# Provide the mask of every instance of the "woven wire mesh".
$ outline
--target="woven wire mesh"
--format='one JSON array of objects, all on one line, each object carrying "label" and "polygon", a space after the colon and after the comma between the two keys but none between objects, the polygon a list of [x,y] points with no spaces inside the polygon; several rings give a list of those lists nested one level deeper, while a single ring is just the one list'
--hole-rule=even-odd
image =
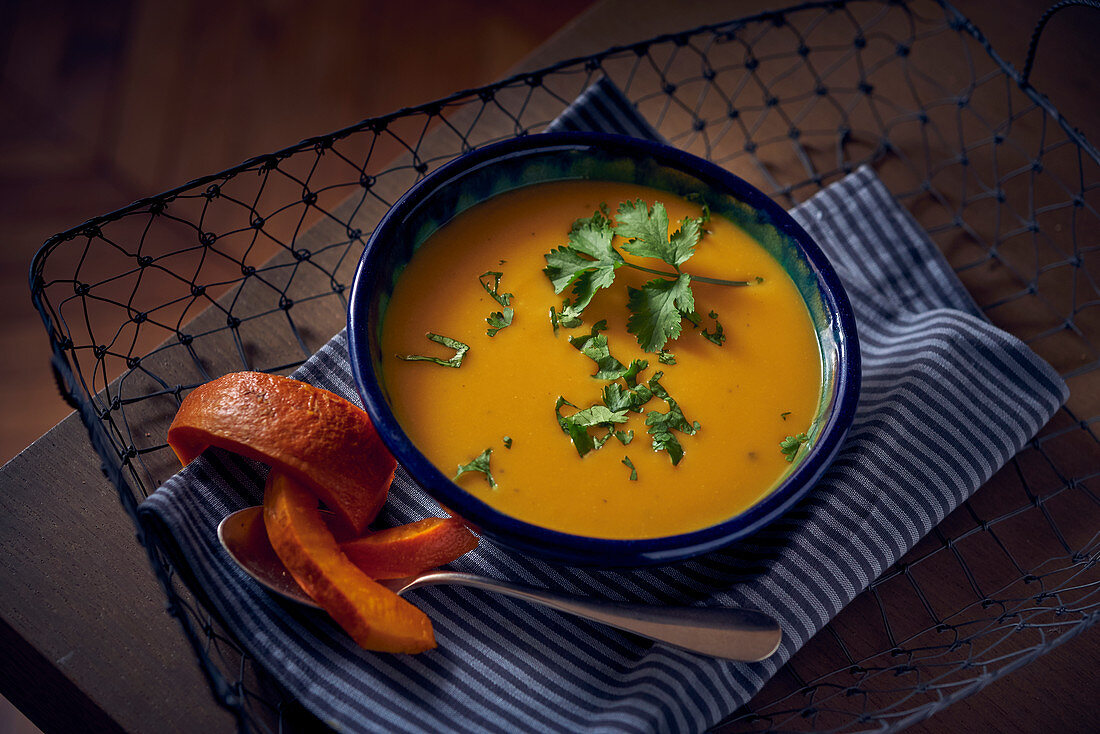
[{"label": "woven wire mesh", "polygon": [[[950,6],[931,0],[908,2],[815,3],[615,48],[320,136],[97,218],[49,240],[33,261],[30,288],[51,337],[60,384],[79,412],[128,513],[179,467],[164,438],[180,399],[195,386],[231,370],[252,369],[287,373],[344,325],[347,287],[366,238],[382,214],[409,186],[445,161],[490,141],[539,131],[594,80],[610,77],[672,144],[717,162],[792,206],[867,162],[934,238],[989,319],[1020,337],[1060,371],[1072,388],[1070,402],[1017,457],[819,633],[749,705],[719,726],[719,731],[896,729],[926,717],[1072,638],[1100,619],[1100,504],[1098,500],[1100,319],[1097,152]],[[236,713],[241,728],[268,731],[291,727],[305,715],[247,658],[158,537],[141,535],[158,576],[219,702]]]}]

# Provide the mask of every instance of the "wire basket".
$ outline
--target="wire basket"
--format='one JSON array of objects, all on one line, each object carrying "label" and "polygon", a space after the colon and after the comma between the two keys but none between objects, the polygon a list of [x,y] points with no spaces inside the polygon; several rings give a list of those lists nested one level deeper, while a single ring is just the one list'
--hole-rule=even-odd
[{"label": "wire basket", "polygon": [[[719,731],[900,729],[935,712],[1069,640],[1100,619],[1100,504],[1095,489],[1100,466],[1098,364],[1100,328],[1098,152],[951,6],[934,0],[812,3],[600,52],[320,136],[86,222],[47,241],[31,265],[31,295],[47,326],[61,390],[79,412],[124,508],[133,517],[159,580],[219,703],[234,712],[242,730],[277,731],[312,722],[248,657],[166,551],[166,544],[137,525],[136,505],[179,468],[164,436],[182,396],[198,384],[240,368],[288,373],[344,325],[347,287],[369,232],[392,202],[426,173],[463,152],[498,139],[539,131],[601,74],[613,80],[671,143],[727,167],[790,206],[868,162],[931,235],[989,318],[1025,341],[1064,375],[1073,392],[1068,404],[1017,457],[839,615],[746,707],[718,726]],[[882,88],[905,91],[888,98]]]}]

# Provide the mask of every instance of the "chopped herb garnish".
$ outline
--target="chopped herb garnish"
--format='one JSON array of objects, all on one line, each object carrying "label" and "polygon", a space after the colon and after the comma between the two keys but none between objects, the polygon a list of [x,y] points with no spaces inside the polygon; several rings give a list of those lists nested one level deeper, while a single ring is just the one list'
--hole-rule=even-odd
[{"label": "chopped herb garnish", "polygon": [[592,376],[598,379],[611,380],[616,379],[625,373],[627,368],[610,354],[607,337],[599,332],[607,329],[607,324],[604,319],[593,325],[590,334],[568,338],[570,344],[597,363],[598,371]]},{"label": "chopped herb garnish", "polygon": [[426,336],[429,340],[455,350],[455,354],[447,360],[435,357],[420,355],[395,355],[400,359],[407,361],[428,361],[443,366],[456,368],[460,367],[465,356],[469,349],[469,345],[452,338],[428,332]]},{"label": "chopped herb garnish", "polygon": [[719,346],[723,346],[726,339],[722,325],[718,320],[718,314],[713,310],[709,312],[709,317],[715,321],[715,331],[712,333],[705,329],[700,334],[709,341]]},{"label": "chopped herb garnish", "polygon": [[604,403],[610,410],[614,411],[629,410],[632,406],[631,394],[629,389],[625,390],[619,383],[613,382],[604,387],[603,392],[603,397]]},{"label": "chopped herb garnish", "polygon": [[571,417],[571,420],[582,426],[589,427],[614,423],[621,423],[626,422],[627,418],[622,411],[613,411],[602,405],[594,405],[586,409],[580,410]]},{"label": "chopped herb garnish", "polygon": [[785,421],[787,418],[787,416],[791,415],[791,411],[788,411],[781,413],[781,419]]},{"label": "chopped herb garnish", "polygon": [[[592,450],[600,448],[613,433],[613,426],[627,421],[626,410],[614,411],[603,405],[595,405],[577,412],[570,416],[563,416],[560,409],[565,406],[577,407],[559,395],[555,405],[555,412],[559,425],[564,433],[569,435],[579,455],[583,456]],[[594,427],[604,427],[608,429],[606,434],[594,439],[587,430]]]},{"label": "chopped herb garnish", "polygon": [[[502,293],[498,290],[503,273],[496,271],[488,271],[479,276],[479,282],[485,290],[496,302],[502,306],[502,311],[492,312],[486,320],[490,327],[486,332],[490,337],[495,336],[497,332],[511,324],[514,317],[514,310],[509,303],[515,294],[509,293]],[[487,278],[492,280],[491,286]]]},{"label": "chopped herb garnish", "polygon": [[571,231],[574,231],[581,227],[586,225],[598,227],[613,226],[608,206],[606,202],[601,202],[598,208],[591,217],[577,219],[571,227]]},{"label": "chopped herb garnish", "polygon": [[633,359],[630,364],[622,376],[628,386],[633,387],[637,385],[637,375],[642,371],[648,367],[648,361],[641,359]]},{"label": "chopped herb garnish", "polygon": [[466,465],[459,465],[457,473],[453,478],[454,481],[467,472],[480,472],[484,474],[488,483],[490,488],[495,488],[496,484],[490,469],[490,457],[492,452],[492,448],[488,448]]},{"label": "chopped herb garnish", "polygon": [[495,336],[497,332],[506,327],[511,325],[514,311],[509,307],[501,311],[491,313],[485,320],[490,325],[486,332],[490,337]]},{"label": "chopped herb garnish", "polygon": [[625,410],[640,413],[640,408],[652,398],[653,392],[645,385],[638,385],[624,389],[619,383],[615,382],[604,387],[603,394],[604,403],[611,411],[620,411]]},{"label": "chopped herb garnish", "polygon": [[663,414],[652,410],[647,415],[646,422],[654,451],[666,451],[669,455],[673,465],[677,465],[682,459],[684,455],[684,451],[673,431],[676,427],[686,425],[682,412],[677,408]]},{"label": "chopped herb garnish", "polygon": [[711,213],[709,205],[698,192],[690,192],[685,198],[689,201],[699,204],[701,208],[701,224],[708,224],[711,218]]},{"label": "chopped herb garnish", "polygon": [[664,375],[659,371],[649,380],[648,384],[654,395],[665,401],[669,407],[668,412],[648,411],[645,422],[655,451],[667,451],[674,466],[683,459],[684,451],[673,431],[693,436],[701,427],[698,422],[689,422],[676,402],[658,381]]},{"label": "chopped herb garnish", "polygon": [[796,436],[788,436],[780,442],[780,449],[786,458],[787,462],[792,462],[800,449],[804,444],[808,444],[809,440],[806,433],[801,433]]},{"label": "chopped herb garnish", "polygon": [[553,306],[550,307],[549,316],[553,330],[556,337],[559,327],[570,329],[581,325],[583,321],[567,299],[563,301],[560,314]]},{"label": "chopped herb garnish", "polygon": [[[729,281],[682,273],[681,266],[693,256],[711,216],[708,205],[702,202],[702,217],[684,217],[670,236],[668,211],[660,201],[650,206],[642,199],[621,203],[613,216],[605,202],[591,216],[574,221],[565,244],[544,255],[545,273],[557,294],[569,291],[559,308],[549,308],[550,323],[556,335],[560,328],[575,329],[583,324],[582,314],[598,291],[613,285],[619,267],[625,266],[658,276],[638,288],[626,287],[629,316],[625,325],[645,352],[656,353],[658,363],[676,365],[678,359],[665,345],[681,335],[684,321],[699,329],[704,321],[696,310],[693,282],[743,287],[763,280]],[[673,465],[678,465],[685,454],[678,435],[694,435],[701,427],[697,421],[689,421],[678,404],[660,383],[663,373],[658,371],[648,381],[640,382],[639,375],[650,366],[646,359],[633,359],[628,366],[613,358],[608,344],[606,320],[600,320],[585,334],[569,336],[570,344],[597,364],[593,377],[608,381],[602,392],[603,402],[581,409],[559,395],[554,410],[560,427],[582,457],[602,447],[613,437],[626,447],[634,440],[634,430],[618,430],[631,413],[646,415],[644,421],[654,450],[667,452]],[[501,292],[502,271],[488,271],[479,276],[479,284],[502,308],[486,317],[490,337],[513,323],[512,293]],[[398,356],[408,361],[429,361],[444,366],[459,367],[470,346],[449,337],[428,333],[426,338],[456,351],[449,359],[418,355]],[[459,466],[455,481],[466,472],[483,472],[490,487],[497,487],[490,470],[491,447],[467,464]],[[701,329],[702,336],[721,347],[727,339],[717,313],[712,310],[713,330]],[[805,433],[784,439],[780,447],[789,462],[808,439]],[[666,412],[643,409],[655,396],[667,404]],[[660,270],[638,264],[639,258],[653,258],[664,264]],[[631,470],[630,480],[637,481],[637,470],[628,456],[621,462]],[[503,435],[504,448],[511,449],[514,439]],[[622,251],[632,256],[629,262],[614,244],[620,241]],[[575,409],[569,416],[562,413],[565,406]]]}]

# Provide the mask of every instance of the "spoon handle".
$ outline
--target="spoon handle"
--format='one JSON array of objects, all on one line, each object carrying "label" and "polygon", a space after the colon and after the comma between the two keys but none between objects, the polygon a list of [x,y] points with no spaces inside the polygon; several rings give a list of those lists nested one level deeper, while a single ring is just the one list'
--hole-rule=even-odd
[{"label": "spoon handle", "polygon": [[423,574],[399,592],[403,594],[411,589],[426,585],[449,584],[478,588],[552,608],[556,610],[601,623],[683,649],[716,657],[746,662],[756,662],[767,658],[775,652],[782,640],[782,631],[776,620],[764,613],[745,609],[684,606],[653,606],[565,596],[541,589],[522,586],[503,581],[458,572],[438,571]]}]

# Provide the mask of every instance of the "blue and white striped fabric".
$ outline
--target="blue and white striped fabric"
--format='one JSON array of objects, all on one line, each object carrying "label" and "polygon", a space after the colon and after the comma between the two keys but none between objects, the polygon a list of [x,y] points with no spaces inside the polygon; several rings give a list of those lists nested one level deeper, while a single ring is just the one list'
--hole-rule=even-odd
[{"label": "blue and white striped fabric", "polygon": [[[786,642],[769,661],[750,665],[718,660],[648,643],[604,627],[470,589],[435,587],[415,592],[411,600],[427,612],[435,626],[439,649],[415,656],[374,654],[360,650],[326,616],[277,602],[238,570],[219,547],[214,530],[224,514],[260,502],[265,467],[213,450],[169,481],[140,508],[145,521],[176,543],[197,583],[253,657],[321,720],[342,731],[519,731],[686,732],[704,730],[738,709],[806,641],[1024,445],[1066,400],[1067,388],[1057,374],[1019,341],[987,323],[928,238],[868,168],[862,168],[792,212],[835,263],[855,308],[863,354],[862,396],[855,423],[841,452],[818,486],[780,521],[727,550],[675,565],[628,572],[596,571],[556,566],[513,555],[488,543],[453,564],[455,568],[585,595],[646,602],[749,606],[781,619]],[[559,126],[655,135],[617,91],[606,84],[578,102]],[[295,375],[359,403],[348,365],[347,345],[342,332]],[[396,524],[440,513],[434,503],[399,470],[383,519]]]}]

